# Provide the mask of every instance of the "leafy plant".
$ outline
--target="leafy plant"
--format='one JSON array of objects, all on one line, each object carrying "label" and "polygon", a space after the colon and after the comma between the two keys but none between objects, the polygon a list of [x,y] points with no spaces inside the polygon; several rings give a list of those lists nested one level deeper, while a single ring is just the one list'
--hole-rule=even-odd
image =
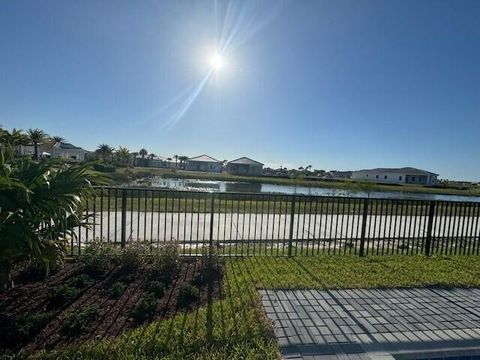
[{"label": "leafy plant", "polygon": [[89,222],[83,211],[84,202],[94,194],[94,190],[89,180],[94,178],[90,172],[90,164],[69,165],[65,163],[52,160],[35,162],[27,158],[15,159],[10,151],[6,156],[4,151],[0,149],[0,291],[14,286],[11,279],[11,270],[15,264],[25,261],[42,263],[47,275],[51,266],[62,259],[65,248],[65,244],[68,239],[77,237],[75,231],[79,226],[86,226]]},{"label": "leafy plant", "polygon": [[71,278],[66,281],[66,285],[77,288],[78,289],[82,289],[91,285],[93,282],[92,278],[89,275],[85,274],[81,274],[79,275]]},{"label": "leafy plant", "polygon": [[178,271],[179,257],[178,246],[174,244],[166,244],[166,245],[155,247],[151,249],[152,278],[161,279],[166,282],[170,282],[174,277]]},{"label": "leafy plant", "polygon": [[135,274],[133,273],[127,273],[118,280],[121,282],[127,284],[133,283],[136,279]]},{"label": "leafy plant", "polygon": [[75,287],[65,284],[54,287],[48,297],[48,301],[49,307],[61,307],[69,303],[74,300],[77,296],[79,294],[80,290]]},{"label": "leafy plant", "polygon": [[121,250],[118,260],[121,265],[125,267],[125,269],[132,270],[136,269],[144,264],[145,264],[146,255],[148,254],[149,250],[147,245],[143,243],[139,242],[135,242],[126,247]]},{"label": "leafy plant", "polygon": [[154,316],[158,305],[158,301],[156,297],[151,293],[146,293],[148,294],[143,295],[139,301],[133,313],[133,316],[137,322],[143,322],[147,320],[151,320]]},{"label": "leafy plant", "polygon": [[15,347],[32,339],[34,335],[38,333],[47,323],[53,319],[56,314],[53,310],[49,312],[40,312],[27,315],[15,320],[12,319],[6,316],[0,316],[0,347],[7,348]]},{"label": "leafy plant", "polygon": [[119,281],[117,282],[116,282],[108,289],[107,293],[110,299],[116,299],[120,297],[125,291],[127,287],[125,284]]},{"label": "leafy plant", "polygon": [[93,275],[99,274],[104,272],[118,255],[117,249],[111,244],[104,242],[96,241],[89,244],[79,259],[80,262],[84,267],[87,272]]},{"label": "leafy plant", "polygon": [[71,313],[64,321],[60,329],[61,334],[70,337],[77,336],[81,334],[86,328],[88,324],[96,319],[100,312],[98,306],[94,305],[91,305],[86,307],[78,309]]},{"label": "leafy plant", "polygon": [[191,284],[184,284],[180,290],[177,302],[179,306],[184,307],[189,305],[194,302],[199,300],[200,296],[200,293],[199,289]]},{"label": "leafy plant", "polygon": [[165,292],[165,287],[164,283],[157,281],[152,281],[149,285],[148,290],[147,288],[148,293],[154,294],[157,298],[162,298]]}]

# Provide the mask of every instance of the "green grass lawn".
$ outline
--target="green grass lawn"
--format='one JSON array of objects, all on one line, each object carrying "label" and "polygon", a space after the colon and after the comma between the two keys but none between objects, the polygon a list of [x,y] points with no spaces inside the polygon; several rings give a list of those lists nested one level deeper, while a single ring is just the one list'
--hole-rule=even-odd
[{"label": "green grass lawn", "polygon": [[323,256],[316,257],[277,258],[257,257],[227,260],[225,280],[222,290],[224,299],[215,301],[207,307],[196,309],[191,313],[178,315],[170,319],[145,325],[114,339],[90,343],[65,349],[54,353],[38,354],[37,358],[62,359],[276,359],[280,359],[272,328],[262,309],[256,288],[278,288],[287,289],[314,288],[318,289],[337,288],[407,287],[416,286],[480,286],[480,257],[436,257],[426,258],[422,256],[384,257]]}]

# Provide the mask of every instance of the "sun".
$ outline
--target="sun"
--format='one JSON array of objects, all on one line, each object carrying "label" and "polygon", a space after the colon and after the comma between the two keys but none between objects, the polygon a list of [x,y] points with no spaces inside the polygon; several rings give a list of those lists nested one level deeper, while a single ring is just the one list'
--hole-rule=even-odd
[{"label": "sun", "polygon": [[220,54],[216,53],[210,59],[210,64],[213,70],[220,70],[224,65],[224,60],[222,56]]}]

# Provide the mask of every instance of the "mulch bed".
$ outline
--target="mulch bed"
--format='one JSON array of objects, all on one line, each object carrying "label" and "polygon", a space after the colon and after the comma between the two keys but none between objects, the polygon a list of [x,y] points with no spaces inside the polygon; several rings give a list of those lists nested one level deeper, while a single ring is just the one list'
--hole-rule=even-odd
[{"label": "mulch bed", "polygon": [[[45,280],[30,282],[17,283],[16,287],[7,293],[0,295],[0,327],[4,327],[30,314],[53,312],[52,318],[41,325],[34,335],[20,340],[11,338],[0,331],[0,354],[15,352],[23,349],[28,352],[46,349],[52,349],[74,343],[82,343],[88,340],[98,339],[117,336],[125,331],[141,325],[134,318],[132,314],[137,304],[148,288],[151,282],[156,280],[149,273],[148,268],[135,271],[132,280],[126,283],[127,288],[119,298],[113,299],[108,296],[107,290],[116,282],[132,272],[127,272],[123,267],[112,267],[102,274],[93,278],[93,283],[81,289],[79,293],[74,300],[60,308],[52,309],[49,305],[48,296],[56,286],[65,284],[70,279],[84,273],[79,263],[66,263],[62,269]],[[210,285],[206,283],[194,284],[200,289],[200,296],[199,300],[185,307],[180,307],[177,303],[178,296],[181,289],[185,284],[191,282],[198,275],[201,268],[201,260],[193,259],[182,259],[178,273],[166,287],[164,295],[159,300],[158,306],[152,321],[164,319],[179,313],[191,311],[207,304],[209,298],[214,300],[221,297],[223,264],[215,264],[220,275],[214,276]],[[77,336],[63,336],[60,330],[66,318],[76,310],[85,308],[90,305],[97,305],[100,311],[96,319],[88,323],[87,327]],[[18,274],[19,280],[22,274]]]}]

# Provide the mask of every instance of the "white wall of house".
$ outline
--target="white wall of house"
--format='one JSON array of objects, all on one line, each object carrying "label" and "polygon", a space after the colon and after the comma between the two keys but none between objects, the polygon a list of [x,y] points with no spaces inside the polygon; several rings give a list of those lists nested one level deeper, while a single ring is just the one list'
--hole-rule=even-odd
[{"label": "white wall of house", "polygon": [[61,158],[63,159],[73,161],[71,160],[78,161],[84,161],[85,159],[86,154],[88,154],[88,151],[81,149],[82,150],[70,149],[60,149],[54,148],[51,153],[52,158]]},{"label": "white wall of house", "polygon": [[425,172],[425,174],[412,173],[404,172],[400,172],[374,171],[368,170],[366,171],[354,171],[352,174],[352,179],[359,181],[370,181],[379,183],[400,184],[406,184],[435,185],[437,182],[437,175],[435,174]]},{"label": "white wall of house", "polygon": [[219,162],[195,161],[189,160],[186,165],[186,170],[192,171],[213,172],[221,172],[222,170],[222,164],[223,163]]}]

